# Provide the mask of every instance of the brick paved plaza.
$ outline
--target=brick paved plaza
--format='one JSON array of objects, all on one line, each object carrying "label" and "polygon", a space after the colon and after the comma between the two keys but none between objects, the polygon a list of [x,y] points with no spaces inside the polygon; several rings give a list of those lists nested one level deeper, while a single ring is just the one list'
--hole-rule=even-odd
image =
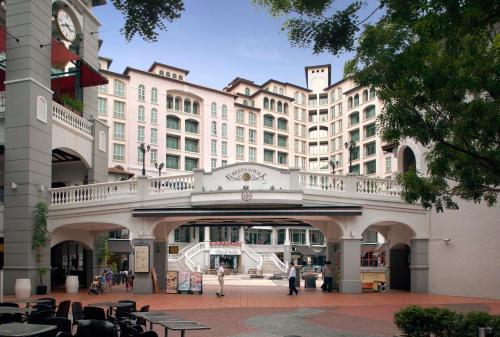
[{"label": "brick paved plaza", "polygon": [[[210,325],[211,330],[190,332],[188,336],[199,337],[220,336],[257,337],[274,337],[292,335],[307,337],[338,336],[351,337],[374,336],[392,336],[398,332],[392,321],[393,316],[400,308],[410,304],[416,304],[424,306],[440,306],[459,311],[480,310],[500,315],[500,300],[493,300],[400,292],[378,293],[365,293],[357,295],[330,293],[323,293],[319,290],[306,290],[302,288],[298,296],[287,296],[287,288],[281,281],[273,282],[266,280],[252,282],[247,280],[245,285],[239,285],[237,280],[228,280],[230,285],[226,286],[226,297],[217,298],[215,294],[216,287],[212,279],[208,279],[205,283],[203,295],[175,294],[136,295],[126,291],[124,286],[114,286],[111,292],[101,295],[88,295],[85,290],[76,295],[69,295],[62,291],[55,291],[51,294],[58,302],[64,299],[75,301],[81,301],[83,305],[110,300],[134,299],[138,307],[149,304],[152,310],[166,309],[178,316]],[[164,332],[156,327],[155,328],[162,337]],[[174,332],[168,335],[177,336]]]}]

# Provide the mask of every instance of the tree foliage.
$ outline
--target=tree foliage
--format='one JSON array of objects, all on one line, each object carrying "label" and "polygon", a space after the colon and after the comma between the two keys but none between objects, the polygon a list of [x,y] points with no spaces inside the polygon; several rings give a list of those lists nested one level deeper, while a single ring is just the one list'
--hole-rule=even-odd
[{"label": "tree foliage", "polygon": [[125,24],[121,31],[124,35],[126,40],[129,41],[137,34],[146,41],[151,42],[156,42],[158,36],[157,29],[166,31],[167,27],[164,21],[171,22],[180,17],[184,7],[183,0],[111,0],[113,6],[125,16]]},{"label": "tree foliage", "polygon": [[[497,202],[500,180],[500,123],[499,100],[500,90],[499,37],[497,32],[500,15],[499,1],[493,0],[381,0],[378,7],[362,20],[356,15],[342,16],[359,10],[363,5],[357,0],[342,10],[331,12],[332,1],[320,1],[324,5],[320,12],[306,12],[297,6],[307,0],[258,0],[257,2],[269,7],[272,14],[279,15],[295,13],[300,19],[292,18],[285,23],[292,45],[312,47],[314,53],[327,52],[337,54],[344,51],[355,50],[355,56],[345,68],[359,85],[373,86],[386,106],[379,118],[379,131],[384,141],[394,144],[410,138],[428,148],[426,159],[428,172],[409,172],[399,176],[404,189],[403,198],[409,202],[420,202],[427,208],[434,206],[439,212],[445,208],[457,208],[455,197],[477,201],[485,200],[490,206]],[[378,9],[384,14],[377,22],[365,26],[357,35],[360,25]],[[341,17],[350,22],[344,24]]]}]

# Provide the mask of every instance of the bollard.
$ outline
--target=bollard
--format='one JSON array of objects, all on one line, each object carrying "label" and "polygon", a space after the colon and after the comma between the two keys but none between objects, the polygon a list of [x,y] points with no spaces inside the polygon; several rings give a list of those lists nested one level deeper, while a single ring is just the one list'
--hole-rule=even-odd
[{"label": "bollard", "polygon": [[483,327],[478,329],[478,337],[494,337],[493,328],[487,327]]}]

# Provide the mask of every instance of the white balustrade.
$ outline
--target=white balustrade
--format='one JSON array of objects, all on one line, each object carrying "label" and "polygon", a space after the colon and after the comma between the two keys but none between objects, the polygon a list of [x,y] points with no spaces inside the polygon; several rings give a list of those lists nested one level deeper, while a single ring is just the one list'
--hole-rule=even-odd
[{"label": "white balustrade", "polygon": [[120,182],[104,183],[67,187],[50,189],[50,206],[75,205],[91,202],[107,200],[113,200],[131,198],[137,198],[137,180],[129,180]]},{"label": "white balustrade", "polygon": [[324,173],[320,173],[300,172],[300,183],[303,188],[310,189],[316,189],[328,191],[343,192],[345,191],[346,180],[346,176],[342,175],[335,175]]},{"label": "white balustrade", "polygon": [[198,253],[205,250],[209,250],[209,243],[207,242],[200,242],[186,251],[184,255],[185,258],[184,261],[186,265],[190,270],[191,271],[200,271],[200,267],[192,260]]},{"label": "white balustrade", "polygon": [[194,177],[193,173],[186,175],[166,177],[148,178],[149,192],[151,195],[167,193],[172,191],[189,190],[193,190]]},{"label": "white balustrade", "polygon": [[263,261],[265,260],[273,262],[282,272],[286,273],[288,270],[288,266],[283,262],[279,259],[275,253],[266,252],[264,253],[259,253],[260,255],[263,259]]},{"label": "white balustrade", "polygon": [[256,265],[256,269],[261,270],[262,268],[263,263],[263,259],[261,255],[260,255],[251,248],[246,243],[242,243],[242,252],[245,252],[251,259],[255,261]]},{"label": "white balustrade", "polygon": [[401,187],[397,181],[392,179],[372,178],[360,176],[356,176],[356,189],[357,193],[364,194],[372,195],[395,196],[401,196]]},{"label": "white balustrade", "polygon": [[88,136],[92,136],[92,123],[89,121],[77,115],[73,112],[61,105],[53,101],[52,104],[52,114],[53,120],[71,128],[72,129],[84,134]]}]

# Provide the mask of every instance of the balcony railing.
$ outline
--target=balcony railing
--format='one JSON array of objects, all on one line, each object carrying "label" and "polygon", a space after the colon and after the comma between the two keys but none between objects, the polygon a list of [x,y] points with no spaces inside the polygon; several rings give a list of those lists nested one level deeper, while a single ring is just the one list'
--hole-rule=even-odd
[{"label": "balcony railing", "polygon": [[68,109],[57,103],[53,101],[52,104],[52,116],[54,121],[59,123],[76,131],[84,134],[91,137],[92,135],[92,123],[89,121],[77,115]]}]

